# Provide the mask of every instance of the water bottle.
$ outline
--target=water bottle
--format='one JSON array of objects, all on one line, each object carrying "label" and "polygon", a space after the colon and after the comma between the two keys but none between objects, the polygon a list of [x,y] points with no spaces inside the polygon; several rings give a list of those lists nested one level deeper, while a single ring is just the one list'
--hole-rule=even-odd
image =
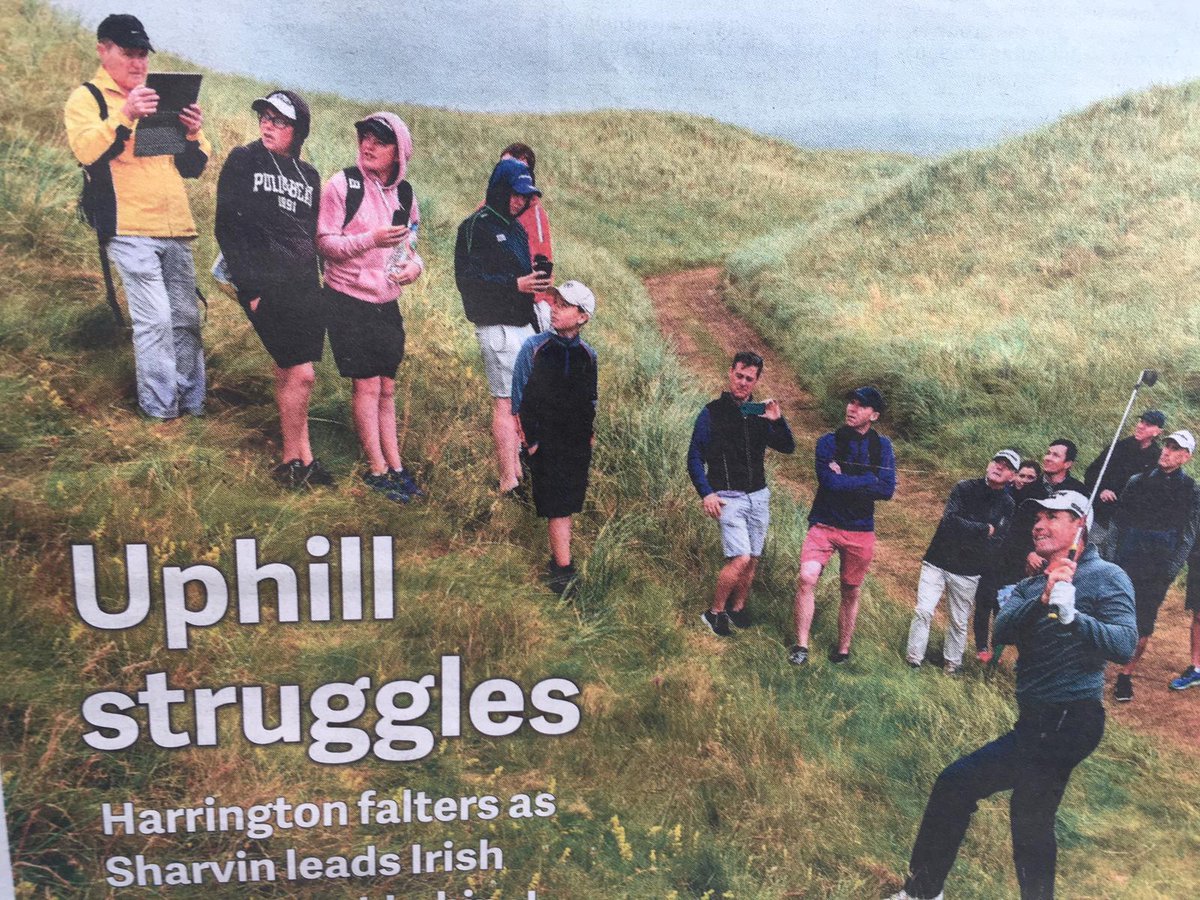
[{"label": "water bottle", "polygon": [[[387,261],[385,268],[386,274],[390,277],[395,276],[404,267],[411,257],[411,247],[407,238],[394,248]],[[392,222],[392,227],[408,226],[408,209],[400,208],[393,213]]]}]

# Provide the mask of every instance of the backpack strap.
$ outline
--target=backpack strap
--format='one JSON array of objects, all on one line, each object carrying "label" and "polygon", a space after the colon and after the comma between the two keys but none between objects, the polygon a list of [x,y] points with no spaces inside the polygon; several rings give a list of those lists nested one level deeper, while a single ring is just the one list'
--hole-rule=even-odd
[{"label": "backpack strap", "polygon": [[[125,327],[125,321],[117,298],[109,261],[105,252],[105,244],[115,231],[115,198],[109,163],[123,152],[128,135],[128,130],[119,125],[114,143],[92,164],[81,167],[83,175],[83,188],[79,203],[79,215],[82,220],[96,230],[98,245],[98,254],[105,285],[106,299],[119,327]],[[96,101],[101,120],[108,119],[108,106],[103,94],[95,84],[89,81],[82,83]]]},{"label": "backpack strap", "polygon": [[[356,165],[343,170],[347,185],[343,229],[352,221],[363,201],[365,190],[365,180],[362,172]],[[410,221],[413,204],[414,193],[411,184],[403,179],[397,183],[396,189],[399,209],[404,211],[406,223]]]}]

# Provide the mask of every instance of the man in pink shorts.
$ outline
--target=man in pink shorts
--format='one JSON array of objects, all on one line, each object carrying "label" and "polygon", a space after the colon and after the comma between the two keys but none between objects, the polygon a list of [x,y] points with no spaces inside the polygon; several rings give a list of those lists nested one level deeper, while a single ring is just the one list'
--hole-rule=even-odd
[{"label": "man in pink shorts", "polygon": [[830,649],[829,660],[836,664],[847,663],[857,617],[861,587],[872,559],[874,544],[874,502],[892,498],[896,485],[895,459],[891,442],[872,427],[886,407],[879,389],[865,385],[848,394],[844,426],[821,437],[816,444],[815,461],[818,490],[808,518],[809,528],[801,551],[797,593],[795,597],[796,643],[789,652],[789,661],[797,666],[807,663],[809,656],[809,635],[814,614],[816,585],[827,562],[836,551],[840,559],[841,601],[838,620],[838,642]]}]

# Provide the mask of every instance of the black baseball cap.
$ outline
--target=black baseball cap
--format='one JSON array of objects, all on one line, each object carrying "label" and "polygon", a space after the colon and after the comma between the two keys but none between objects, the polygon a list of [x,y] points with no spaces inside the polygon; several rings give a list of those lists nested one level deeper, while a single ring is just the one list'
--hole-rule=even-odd
[{"label": "black baseball cap", "polygon": [[99,25],[97,29],[97,41],[103,41],[108,40],[120,47],[130,49],[142,49],[153,52],[154,49],[140,20],[130,14],[109,14]]},{"label": "black baseball cap", "polygon": [[1146,411],[1140,416],[1140,420],[1152,426],[1164,428],[1166,423],[1166,419],[1165,415],[1161,410],[1151,409]]},{"label": "black baseball cap", "polygon": [[397,136],[390,125],[380,117],[370,116],[354,123],[360,140],[364,134],[371,134],[385,144],[398,144]]},{"label": "black baseball cap", "polygon": [[866,385],[850,391],[846,395],[846,400],[856,399],[861,405],[871,407],[881,414],[885,411],[885,402],[881,392],[875,387],[870,385]]}]

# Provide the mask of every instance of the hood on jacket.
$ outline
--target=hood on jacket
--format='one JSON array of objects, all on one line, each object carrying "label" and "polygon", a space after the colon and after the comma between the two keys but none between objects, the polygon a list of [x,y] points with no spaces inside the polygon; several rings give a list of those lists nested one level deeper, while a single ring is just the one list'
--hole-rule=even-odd
[{"label": "hood on jacket", "polygon": [[528,166],[519,160],[510,158],[501,160],[494,168],[489,180],[485,202],[487,206],[505,219],[510,219],[509,202],[514,192],[514,186],[522,185],[527,189],[520,191],[532,197],[542,194],[533,184]]},{"label": "hood on jacket", "polygon": [[[376,111],[365,117],[364,121],[375,119],[384,122],[396,137],[398,150],[398,168],[396,176],[387,183],[385,187],[395,184],[406,177],[407,164],[413,154],[413,141],[408,128],[400,117],[391,112],[383,111]],[[356,161],[360,171],[366,172],[360,150]]]},{"label": "hood on jacket", "polygon": [[291,152],[292,156],[299,157],[302,147],[310,132],[311,124],[311,114],[309,106],[303,98],[295,92],[284,89],[276,89],[268,93],[262,98],[255,100],[251,105],[252,110],[260,114],[264,108],[270,107],[286,115],[286,110],[272,102],[271,98],[276,95],[283,95],[295,110],[295,122]]}]

